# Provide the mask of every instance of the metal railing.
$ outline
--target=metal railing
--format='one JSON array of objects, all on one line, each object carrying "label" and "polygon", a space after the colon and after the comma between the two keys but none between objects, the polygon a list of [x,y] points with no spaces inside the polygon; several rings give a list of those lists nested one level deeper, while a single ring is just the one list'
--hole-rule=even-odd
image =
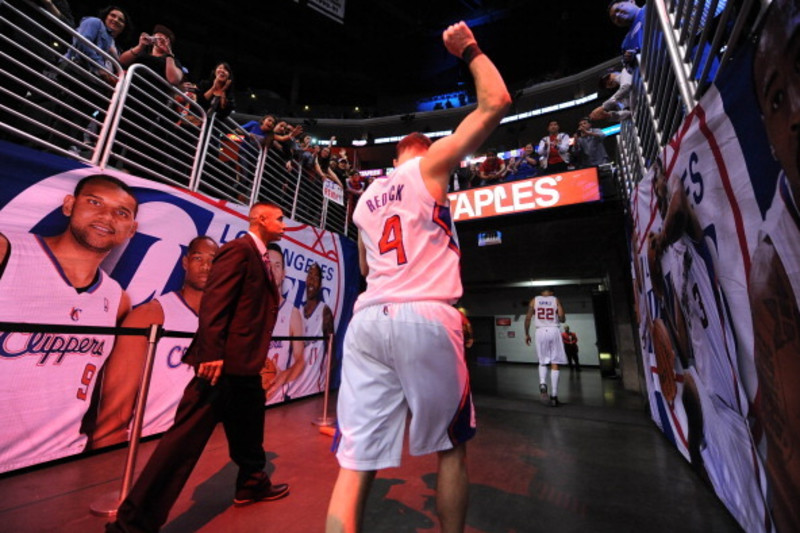
[{"label": "metal railing", "polygon": [[[292,219],[355,238],[356,232],[348,218],[349,208],[323,196],[323,179],[298,156],[296,160],[284,155],[277,146],[263,147],[252,139],[230,118],[221,119],[214,113],[207,114],[194,100],[144,65],[135,64],[124,72],[119,62],[46,11],[28,0],[0,1],[0,138],[72,158],[103,168],[109,167],[129,171],[139,176],[201,192],[209,196],[245,205],[264,199],[276,202]],[[103,59],[102,66],[87,55],[90,50]]]},{"label": "metal railing", "polygon": [[[95,152],[81,148],[99,145],[101,132],[116,107],[116,87],[123,71],[118,62],[48,12],[25,2],[1,1],[0,6],[0,82],[0,128],[8,135],[33,146],[92,163]],[[88,48],[94,50],[103,61],[102,65],[85,55]]]},{"label": "metal railing", "polygon": [[769,4],[769,0],[649,0],[646,6],[647,10],[643,43],[634,75],[631,103],[632,119],[622,124],[619,146],[619,187],[628,197],[658,153],[671,139],[687,114],[696,104],[724,69],[736,45],[755,29],[755,22]]},{"label": "metal railing", "polygon": [[188,188],[192,184],[203,145],[207,121],[206,114],[200,106],[149,68],[137,64],[129,68],[119,88],[119,104],[108,128],[98,165],[102,167],[111,166],[127,169],[138,175]]}]

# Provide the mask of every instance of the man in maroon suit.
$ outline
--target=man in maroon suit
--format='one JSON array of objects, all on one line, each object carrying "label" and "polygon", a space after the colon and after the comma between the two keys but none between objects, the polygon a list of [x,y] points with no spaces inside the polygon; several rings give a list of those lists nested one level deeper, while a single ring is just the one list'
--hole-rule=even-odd
[{"label": "man in maroon suit", "polygon": [[239,467],[234,504],[241,505],[280,498],[288,494],[288,484],[273,484],[264,470],[266,459],[263,447],[264,419],[264,394],[259,373],[264,363],[277,315],[279,296],[268,265],[267,244],[279,240],[285,229],[281,208],[263,201],[254,205],[249,212],[250,227],[247,234],[222,246],[213,262],[200,308],[198,331],[183,360],[196,368],[196,376],[187,386],[178,408],[174,425],[166,432],[131,491],[119,507],[116,522],[107,525],[107,531],[156,532],[166,521],[169,513],[218,422],[223,423],[228,441],[231,458]]}]

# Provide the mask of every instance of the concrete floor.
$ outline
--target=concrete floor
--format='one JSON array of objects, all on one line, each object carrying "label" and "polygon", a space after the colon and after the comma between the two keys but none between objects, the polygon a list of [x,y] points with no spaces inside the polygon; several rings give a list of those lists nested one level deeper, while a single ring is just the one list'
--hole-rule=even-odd
[{"label": "concrete floor", "polygon": [[[562,370],[559,395],[564,405],[556,409],[540,404],[536,387],[538,368],[533,365],[476,365],[472,370],[479,429],[477,437],[469,444],[470,504],[467,520],[467,532],[505,533],[540,532],[727,532],[742,531],[719,501],[648,419],[641,397],[621,390],[618,380],[601,378],[598,369],[586,368],[580,373]],[[215,432],[163,532],[255,532],[305,533],[323,531],[327,504],[338,466],[330,450],[331,438],[318,432],[312,421],[322,415],[323,401],[319,396],[268,409],[265,443],[272,480],[292,485],[289,498],[234,509],[232,501],[236,469],[228,460],[226,443],[221,427]],[[0,477],[0,532],[101,532],[106,520],[89,514],[89,505],[119,489],[127,449],[118,449]],[[377,477],[366,511],[364,532],[395,532],[438,531],[434,508],[436,457],[405,457],[402,467],[383,471]],[[157,442],[152,440],[141,444],[138,465],[143,465]]]}]

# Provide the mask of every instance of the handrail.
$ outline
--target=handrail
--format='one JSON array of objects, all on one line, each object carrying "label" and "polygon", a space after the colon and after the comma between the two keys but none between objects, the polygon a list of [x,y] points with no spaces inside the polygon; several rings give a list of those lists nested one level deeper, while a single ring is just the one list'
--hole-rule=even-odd
[{"label": "handrail", "polygon": [[[644,43],[639,63],[640,67],[634,77],[634,99],[643,105],[633,106],[632,135],[621,135],[620,151],[623,158],[639,156],[641,165],[621,165],[621,173],[636,173],[621,177],[624,183],[638,183],[660,148],[665,146],[679,126],[686,113],[693,108],[711,84],[724,69],[735,45],[754,28],[751,13],[755,7],[755,0],[727,0],[723,7],[723,0],[649,0],[647,6]],[[760,7],[762,14],[769,0],[761,0]],[[733,29],[729,28],[733,16]],[[712,32],[712,20],[716,29]],[[645,116],[645,108],[651,116]]]}]

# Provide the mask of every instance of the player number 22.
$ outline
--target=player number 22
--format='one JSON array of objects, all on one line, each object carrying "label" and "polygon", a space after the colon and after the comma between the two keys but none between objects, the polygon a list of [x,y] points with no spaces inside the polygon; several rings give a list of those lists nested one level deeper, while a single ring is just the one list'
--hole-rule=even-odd
[{"label": "player number 22", "polygon": [[554,319],[556,310],[553,308],[543,308],[541,307],[537,309],[537,319],[551,321]]},{"label": "player number 22", "polygon": [[407,259],[403,241],[403,233],[400,216],[394,215],[386,219],[381,237],[379,243],[379,250],[382,255],[390,252],[395,251],[397,255],[397,264],[400,265],[407,263]]}]

